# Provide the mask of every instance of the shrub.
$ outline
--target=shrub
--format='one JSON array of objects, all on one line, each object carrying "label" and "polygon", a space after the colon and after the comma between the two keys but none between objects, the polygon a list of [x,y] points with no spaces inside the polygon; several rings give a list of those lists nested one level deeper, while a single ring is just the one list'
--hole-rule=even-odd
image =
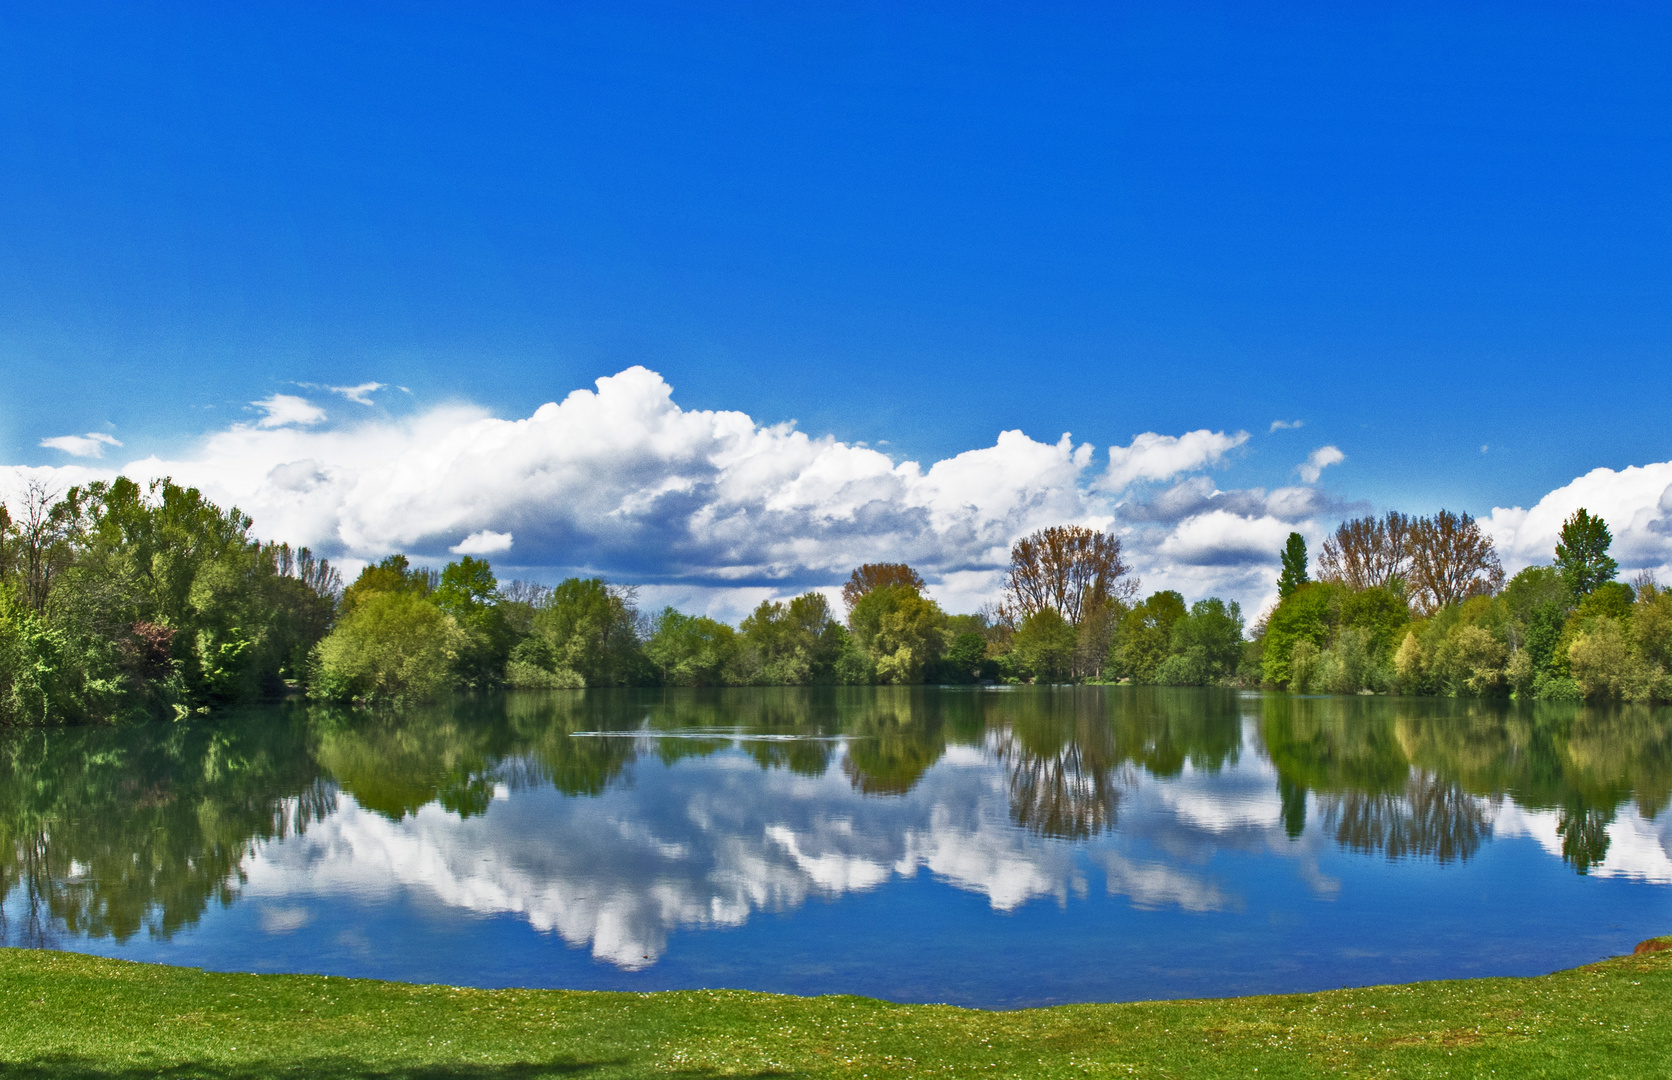
[{"label": "shrub", "polygon": [[1573,679],[1586,699],[1615,700],[1627,697],[1638,677],[1636,660],[1629,651],[1626,637],[1617,620],[1606,615],[1595,619],[1590,630],[1579,633],[1568,649],[1569,664]]},{"label": "shrub", "polygon": [[1534,682],[1534,696],[1540,701],[1577,702],[1584,700],[1584,694],[1578,682],[1569,676],[1551,675],[1541,673]]},{"label": "shrub", "polygon": [[465,640],[454,620],[425,598],[411,593],[386,592],[367,594],[317,647],[315,694],[328,698],[374,700],[426,700],[450,688],[456,679],[453,667]]},{"label": "shrub", "polygon": [[534,664],[513,659],[506,665],[505,680],[508,685],[521,689],[583,689],[586,683],[578,674],[567,668],[553,670]]},{"label": "shrub", "polygon": [[1197,686],[1206,685],[1213,679],[1213,670],[1205,646],[1190,646],[1184,651],[1175,653],[1162,662],[1156,671],[1154,681],[1160,685],[1179,686]]},{"label": "shrub", "polygon": [[1415,630],[1408,630],[1394,656],[1394,672],[1397,687],[1401,693],[1416,694],[1427,692],[1430,687],[1429,670],[1430,662],[1427,652]]},{"label": "shrub", "polygon": [[1043,608],[1025,619],[1012,638],[1012,652],[1017,662],[1039,682],[1060,681],[1068,676],[1073,666],[1078,639],[1075,629],[1055,609]]}]

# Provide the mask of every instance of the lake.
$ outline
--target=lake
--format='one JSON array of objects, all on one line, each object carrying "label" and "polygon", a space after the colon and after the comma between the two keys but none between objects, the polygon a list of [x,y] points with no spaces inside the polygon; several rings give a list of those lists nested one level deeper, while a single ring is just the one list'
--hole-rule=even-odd
[{"label": "lake", "polygon": [[174,724],[0,732],[0,880],[4,942],[225,970],[307,972],[465,985],[644,990],[721,987],[995,1007],[1291,991],[1446,977],[1542,973],[1619,953],[1672,927],[1672,711],[1425,699],[1298,697],[1220,690],[1068,687],[525,692],[385,715],[288,703]]}]

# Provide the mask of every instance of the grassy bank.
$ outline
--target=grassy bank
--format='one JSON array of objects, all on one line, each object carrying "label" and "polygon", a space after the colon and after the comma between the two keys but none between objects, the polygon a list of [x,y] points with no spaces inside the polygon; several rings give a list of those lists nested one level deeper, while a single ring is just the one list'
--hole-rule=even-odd
[{"label": "grassy bank", "polygon": [[1672,951],[1622,958],[1538,978],[1443,982],[1311,994],[1186,1002],[1072,1006],[1006,1013],[890,1004],[852,997],[798,998],[739,992],[611,993],[469,990],[307,976],[237,975],[103,960],[66,953],[0,949],[0,1075],[32,1077],[531,1077],[755,1076],[766,1077],[1003,1076],[1295,1077],[1334,1076],[1667,1077],[1672,1074]]}]

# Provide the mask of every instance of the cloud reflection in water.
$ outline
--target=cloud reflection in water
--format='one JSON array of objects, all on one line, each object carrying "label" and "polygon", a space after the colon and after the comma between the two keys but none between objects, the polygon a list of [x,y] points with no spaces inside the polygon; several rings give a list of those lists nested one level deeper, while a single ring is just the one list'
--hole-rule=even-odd
[{"label": "cloud reflection in water", "polygon": [[[1139,907],[1210,911],[1238,907],[1239,899],[1207,867],[1220,848],[1246,848],[1308,856],[1283,835],[1275,805],[1273,770],[1251,754],[1211,792],[1197,791],[1193,776],[1157,781],[1131,769],[1082,783],[1093,820],[1124,794],[1121,831],[1102,830],[1078,843],[1019,824],[1013,801],[1018,770],[1033,776],[1053,770],[1034,761],[1019,763],[1013,740],[998,732],[981,748],[954,745],[903,795],[867,797],[849,780],[841,752],[819,777],[762,769],[738,750],[640,770],[635,783],[612,788],[597,798],[568,798],[541,786],[513,791],[479,815],[463,818],[432,803],[400,821],[365,809],[343,794],[335,813],[302,836],[263,846],[249,864],[247,894],[272,897],[351,892],[362,898],[384,897],[404,888],[442,905],[482,914],[512,913],[619,967],[635,971],[656,962],[674,930],[739,926],[755,911],[789,911],[814,896],[834,899],[925,871],[954,886],[983,896],[995,911],[1010,912],[1033,900],[1086,895],[1088,871],[1101,871],[1106,889]],[[1261,814],[1225,816],[1229,805],[1261,805]],[[1243,794],[1227,797],[1226,782]]]}]

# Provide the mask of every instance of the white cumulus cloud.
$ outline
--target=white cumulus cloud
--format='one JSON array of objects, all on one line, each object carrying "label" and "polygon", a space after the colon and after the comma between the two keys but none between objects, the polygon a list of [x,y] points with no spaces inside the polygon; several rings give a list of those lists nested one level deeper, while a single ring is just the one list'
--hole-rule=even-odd
[{"label": "white cumulus cloud", "polygon": [[265,413],[256,426],[263,429],[278,428],[294,425],[308,426],[318,424],[326,418],[325,412],[306,399],[298,396],[275,393],[267,398],[250,403]]},{"label": "white cumulus cloud", "polygon": [[1253,562],[1276,563],[1277,556],[1293,527],[1290,523],[1270,515],[1241,515],[1222,510],[1214,510],[1184,520],[1158,545],[1161,553],[1179,562],[1194,566],[1243,565]]},{"label": "white cumulus cloud", "polygon": [[44,438],[39,445],[46,448],[56,449],[76,457],[91,458],[102,458],[106,446],[120,447],[124,444],[106,433],[92,432],[81,436],[72,435]]},{"label": "white cumulus cloud", "polygon": [[1121,491],[1137,481],[1160,481],[1217,464],[1227,452],[1245,443],[1250,436],[1245,430],[1230,434],[1201,429],[1178,436],[1171,436],[1148,432],[1136,436],[1128,446],[1109,448],[1109,463],[1101,485],[1111,491]]},{"label": "white cumulus cloud", "polygon": [[788,424],[761,424],[742,412],[681,409],[661,376],[636,366],[539,408],[525,419],[505,420],[471,407],[444,406],[403,419],[325,426],[323,411],[301,398],[278,394],[259,404],[269,415],[257,424],[238,424],[206,436],[194,453],[175,459],[145,458],[121,469],[136,480],[168,475],[253,515],[260,535],[305,544],[338,557],[373,559],[398,550],[429,559],[515,535],[518,566],[597,570],[624,581],[725,585],[826,584],[860,562],[902,558],[932,574],[995,570],[1016,536],[1044,525],[1073,521],[1103,527],[1111,522],[1110,508],[1084,484],[1095,448],[1068,437],[1041,443],[1018,431],[1001,432],[994,443],[925,466],[828,437],[814,438]]},{"label": "white cumulus cloud", "polygon": [[[1064,435],[1052,442],[1005,430],[989,445],[924,464],[734,411],[681,409],[660,374],[635,366],[512,420],[461,404],[436,407],[407,416],[334,423],[308,399],[279,393],[257,403],[264,417],[209,433],[183,456],[132,460],[119,471],[139,481],[168,476],[253,516],[257,536],[309,546],[349,567],[399,551],[430,562],[461,554],[492,556],[502,575],[552,579],[583,571],[642,586],[645,602],[699,603],[715,614],[731,618],[766,598],[837,585],[860,562],[900,560],[918,567],[947,606],[968,611],[996,597],[1011,543],[1033,529],[1067,522],[1117,530],[1145,587],[1254,600],[1268,592],[1281,539],[1292,526],[1320,536],[1315,519],[1338,508],[1313,487],[1221,491],[1205,473],[1248,439],[1247,432],[1144,433],[1111,450],[1107,470],[1096,467],[1097,448]],[[117,473],[68,464],[56,470],[0,467],[0,498],[12,498],[33,478],[57,490]]]},{"label": "white cumulus cloud", "polygon": [[385,388],[386,384],[374,381],[359,384],[352,386],[328,386],[324,389],[341,396],[352,402],[368,406],[374,405],[370,395],[375,392]]},{"label": "white cumulus cloud", "polygon": [[1324,468],[1337,464],[1345,460],[1345,454],[1333,445],[1326,445],[1313,451],[1304,463],[1296,467],[1296,473],[1307,483],[1316,483]]},{"label": "white cumulus cloud", "polygon": [[462,555],[486,555],[510,551],[514,537],[508,532],[501,533],[488,530],[482,530],[469,535],[461,542],[448,548],[451,553]]}]

